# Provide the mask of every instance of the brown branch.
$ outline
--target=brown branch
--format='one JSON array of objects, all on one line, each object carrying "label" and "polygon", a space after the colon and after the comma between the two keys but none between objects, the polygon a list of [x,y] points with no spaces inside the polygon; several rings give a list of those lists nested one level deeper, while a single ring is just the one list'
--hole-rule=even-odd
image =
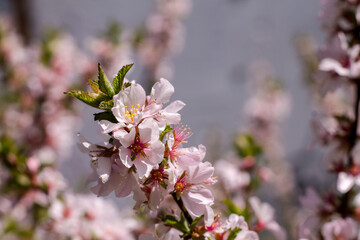
[{"label": "brown branch", "polygon": [[[352,124],[351,131],[349,134],[348,156],[348,161],[347,166],[349,171],[353,166],[354,162],[352,154],[352,151],[356,144],[357,140],[357,135],[359,119],[359,114],[360,92],[360,79],[355,79],[354,81],[356,90],[356,94],[354,106],[354,110],[355,118]],[[352,191],[348,191],[348,192],[341,196],[341,203],[338,210],[342,217],[344,218],[351,214],[351,210],[349,204],[351,199]]]},{"label": "brown branch", "polygon": [[355,117],[354,121],[352,125],[351,131],[349,137],[348,159],[348,168],[351,168],[353,165],[353,160],[352,151],[356,144],[357,140],[357,135],[359,120],[359,112],[360,92],[360,79],[357,79],[355,83],[356,91],[356,95],[354,107],[354,111]]},{"label": "brown branch", "polygon": [[13,10],[17,26],[19,32],[22,36],[25,44],[29,44],[32,37],[32,31],[31,33],[32,23],[32,18],[31,9],[32,11],[31,4],[31,0],[13,0],[9,1],[11,2],[13,6]]},{"label": "brown branch", "polygon": [[185,207],[181,198],[177,199],[176,193],[171,193],[172,196],[175,202],[176,202],[180,209],[183,213],[185,217],[189,224],[190,224],[194,221],[193,220],[191,216]]}]

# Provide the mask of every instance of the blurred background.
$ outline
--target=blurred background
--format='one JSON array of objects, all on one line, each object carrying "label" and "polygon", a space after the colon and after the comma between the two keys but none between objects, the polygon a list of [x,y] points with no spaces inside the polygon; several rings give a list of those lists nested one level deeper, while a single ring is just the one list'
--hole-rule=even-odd
[{"label": "blurred background", "polygon": [[[252,97],[253,80],[257,72],[267,71],[282,82],[291,102],[291,110],[279,128],[285,156],[294,172],[296,188],[302,193],[305,185],[315,185],[318,189],[327,182],[326,177],[318,172],[324,173],[323,152],[312,147],[312,136],[310,122],[312,113],[310,92],[304,81],[304,75],[295,45],[295,39],[302,34],[309,34],[320,42],[322,35],[318,14],[320,9],[320,1],[306,0],[198,0],[185,2],[183,6],[178,6],[178,12],[172,12],[170,16],[179,16],[175,23],[177,30],[171,36],[170,53],[163,53],[165,62],[154,70],[147,50],[138,50],[141,54],[130,54],[122,59],[119,64],[136,63],[127,77],[143,83],[163,76],[170,79],[175,88],[174,100],[180,99],[188,105],[181,111],[183,124],[187,124],[194,134],[188,142],[192,145],[205,144],[208,149],[208,158],[219,159],[232,147],[232,142],[236,131],[242,128],[245,122],[244,107],[246,100]],[[137,32],[140,39],[143,28],[153,33],[161,30],[148,28],[158,20],[151,17],[159,11],[156,1],[132,0],[108,0],[104,1],[88,0],[0,0],[1,14],[13,17],[26,42],[39,42],[46,31],[56,28],[72,36],[80,49],[90,54],[95,38],[101,37],[114,22],[120,23],[124,38],[131,32]],[[66,160],[61,162],[61,171],[71,186],[79,191],[88,191],[84,187],[84,181],[91,171],[88,156],[80,152],[74,144]],[[96,134],[97,124],[93,120],[92,114],[97,111],[83,104],[79,104],[81,122],[71,136],[76,140],[76,133],[80,132],[91,141],[99,141]],[[121,206],[130,200],[116,200]],[[109,66],[108,76],[114,75]]]}]

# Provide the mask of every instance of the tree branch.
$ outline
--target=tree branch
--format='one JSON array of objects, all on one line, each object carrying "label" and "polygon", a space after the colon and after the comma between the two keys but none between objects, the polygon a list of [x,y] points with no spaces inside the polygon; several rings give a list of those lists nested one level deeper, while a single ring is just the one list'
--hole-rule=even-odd
[{"label": "tree branch", "polygon": [[181,198],[179,199],[177,199],[176,193],[171,193],[172,196],[175,202],[176,202],[180,209],[183,213],[185,217],[189,224],[190,224],[194,221],[193,220],[191,216],[185,207]]},{"label": "tree branch", "polygon": [[351,168],[353,165],[353,160],[352,151],[356,144],[357,140],[357,135],[359,120],[359,112],[360,92],[360,84],[359,80],[355,80],[356,94],[355,102],[354,106],[354,110],[355,118],[353,123],[352,126],[351,132],[349,138],[348,160],[348,168]]}]

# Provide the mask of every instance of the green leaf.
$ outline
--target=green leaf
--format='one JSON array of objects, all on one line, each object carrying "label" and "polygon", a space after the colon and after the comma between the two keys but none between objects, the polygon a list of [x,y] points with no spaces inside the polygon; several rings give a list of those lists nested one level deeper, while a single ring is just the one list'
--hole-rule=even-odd
[{"label": "green leaf", "polygon": [[110,41],[111,41],[112,44],[117,45],[119,44],[119,42],[122,30],[122,26],[117,22],[111,22],[104,34],[106,38]]},{"label": "green leaf", "polygon": [[250,219],[250,215],[249,210],[246,206],[244,209],[240,209],[231,199],[226,199],[222,201],[224,202],[223,203],[227,208],[226,214],[229,215],[233,213],[237,214],[238,215],[243,216],[246,221],[248,221]]},{"label": "green leaf", "polygon": [[241,157],[256,156],[260,154],[261,154],[262,150],[261,147],[250,134],[249,134],[243,133],[245,134],[241,134],[237,135],[235,140],[234,145],[237,151]]},{"label": "green leaf", "polygon": [[202,215],[194,219],[190,226],[191,231],[194,230],[197,224],[204,216],[205,215]]},{"label": "green leaf", "polygon": [[177,229],[182,232],[186,234],[186,233],[190,233],[190,230],[187,222],[182,212],[181,215],[180,221],[177,220],[175,216],[170,215],[166,215],[162,220],[165,224],[166,225]]},{"label": "green leaf", "polygon": [[58,38],[60,34],[58,30],[54,29],[50,29],[44,34],[41,45],[41,55],[40,57],[41,61],[44,65],[49,67],[51,64],[51,63],[53,56],[53,48],[52,43]]},{"label": "green leaf", "polygon": [[115,94],[114,90],[111,84],[105,74],[103,70],[102,69],[100,64],[98,64],[98,79],[99,89],[104,93],[110,97],[113,97]]},{"label": "green leaf", "polygon": [[102,94],[91,93],[87,93],[82,91],[74,90],[67,92],[64,93],[66,94],[74,97],[93,107],[98,108],[99,108],[100,103],[107,100],[111,100],[106,95]]},{"label": "green leaf", "polygon": [[236,227],[236,228],[233,229],[229,235],[228,239],[226,240],[234,240],[239,232],[242,230],[240,229]]},{"label": "green leaf", "polygon": [[230,199],[225,199],[224,201],[223,199],[223,204],[227,207],[228,213],[229,215],[233,213],[240,215],[242,211],[238,208],[236,204]]},{"label": "green leaf", "polygon": [[125,82],[123,85],[123,89],[122,87],[123,90],[132,85],[131,84],[130,82]]},{"label": "green leaf", "polygon": [[117,119],[116,119],[112,113],[113,112],[108,111],[104,111],[106,112],[95,113],[94,116],[94,120],[97,121],[105,120],[109,121],[113,123],[118,123]]},{"label": "green leaf", "polygon": [[99,104],[99,108],[105,110],[111,110],[111,109],[114,105],[114,104],[113,100],[108,100],[110,101],[103,101]]},{"label": "green leaf", "polygon": [[173,128],[171,127],[172,126],[166,125],[165,129],[162,131],[159,137],[159,140],[162,141],[163,141],[164,138],[167,133],[173,130]]},{"label": "green leaf", "polygon": [[136,29],[134,35],[133,43],[135,48],[139,47],[142,41],[144,40],[147,35],[147,31],[145,27],[140,27]]},{"label": "green leaf", "polygon": [[97,93],[101,93],[101,91],[100,91],[98,82],[94,80],[90,80],[89,78],[89,83],[88,83],[93,91],[93,92]]},{"label": "green leaf", "polygon": [[119,71],[117,75],[114,79],[113,82],[113,86],[115,93],[116,94],[120,92],[121,90],[125,89],[123,85],[124,85],[124,79],[127,73],[131,68],[133,65],[134,64],[130,64],[122,67]]}]

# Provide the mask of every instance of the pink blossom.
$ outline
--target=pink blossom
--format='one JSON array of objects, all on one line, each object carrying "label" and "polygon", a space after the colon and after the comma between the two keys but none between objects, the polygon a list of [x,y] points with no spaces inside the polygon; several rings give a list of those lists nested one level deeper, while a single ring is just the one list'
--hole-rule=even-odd
[{"label": "pink blossom", "polygon": [[343,218],[338,218],[324,224],[321,230],[321,232],[324,238],[324,240],[338,240],[336,239],[352,240],[356,238],[358,234],[358,227],[355,221],[350,218],[342,219]]},{"label": "pink blossom", "polygon": [[165,147],[161,141],[159,141],[159,134],[156,123],[151,119],[146,119],[137,127],[131,129],[130,133],[124,136],[120,141],[122,145],[119,150],[121,160],[124,165],[129,168],[134,165],[135,166],[140,178],[148,177],[152,169],[157,168],[159,163],[163,160],[164,152]]},{"label": "pink blossom", "polygon": [[250,177],[249,173],[241,170],[241,163],[232,162],[224,160],[218,160],[216,163],[215,167],[217,175],[218,175],[222,182],[225,189],[232,192],[239,191],[243,188],[248,186],[250,182]]},{"label": "pink blossom", "polygon": [[360,175],[359,173],[351,174],[353,173],[340,172],[338,176],[337,186],[337,190],[341,193],[345,193],[349,191],[355,184],[359,186],[360,186]]},{"label": "pink blossom", "polygon": [[323,201],[323,200],[315,190],[311,188],[308,188],[307,187],[305,196],[301,196],[299,200],[303,207],[312,212],[313,213],[324,213],[329,212],[329,213],[333,211],[333,206],[328,203]]},{"label": "pink blossom", "polygon": [[223,237],[220,239],[227,239],[231,231],[232,231],[237,228],[241,231],[237,233],[235,240],[258,240],[259,238],[257,233],[253,231],[249,230],[248,225],[245,220],[243,216],[240,216],[236,214],[232,214],[227,218],[225,223],[221,224],[219,223],[220,221],[218,216],[215,216],[215,218],[213,218],[213,222],[211,226],[205,228],[209,231],[204,235],[209,238],[212,239],[213,235],[219,235]]},{"label": "pink blossom", "polygon": [[358,56],[360,52],[360,47],[359,45],[355,45],[351,47],[348,46],[347,41],[347,40],[343,34],[339,34],[338,36],[340,40],[342,50],[346,53],[346,57],[343,59],[338,59],[326,58],[322,59],[322,60],[319,66],[319,69],[323,71],[333,71],[337,73],[338,75],[354,79],[360,76],[360,61],[358,61]]},{"label": "pink blossom", "polygon": [[174,192],[181,196],[185,206],[191,215],[197,217],[205,214],[206,210],[206,206],[210,206],[213,204],[214,198],[211,191],[204,186],[206,184],[213,183],[212,177],[214,169],[209,162],[200,162],[199,165],[188,166],[188,168],[184,171],[178,169],[178,178],[174,186]]},{"label": "pink blossom", "polygon": [[126,134],[124,127],[132,128],[134,126],[138,125],[143,119],[152,118],[156,121],[160,128],[164,128],[166,124],[178,124],[181,118],[177,112],[182,109],[185,105],[182,101],[175,101],[163,109],[162,110],[163,105],[169,101],[171,96],[174,92],[174,89],[168,80],[162,78],[159,82],[155,83],[152,89],[150,96],[146,97],[145,91],[139,84],[133,83],[132,85],[113,97],[114,103],[114,107],[112,108],[112,112],[119,123],[112,123],[106,120],[102,120],[100,124],[105,133],[113,132],[114,137],[119,140]]},{"label": "pink blossom", "polygon": [[274,219],[275,212],[274,208],[267,203],[261,203],[259,199],[256,197],[251,197],[249,200],[250,205],[254,212],[254,213],[257,218],[258,222],[257,226],[261,229],[262,228],[268,229],[270,231],[276,236],[278,240],[285,240],[287,239],[285,231],[281,228],[281,227]]},{"label": "pink blossom", "polygon": [[105,182],[102,178],[98,178],[97,185],[91,188],[92,192],[99,196],[106,196],[110,194],[110,193],[114,191],[116,197],[124,197],[129,196],[136,187],[138,187],[138,183],[133,173],[125,166],[122,163],[118,157],[114,155],[112,158],[114,160],[111,166],[109,176]]}]

